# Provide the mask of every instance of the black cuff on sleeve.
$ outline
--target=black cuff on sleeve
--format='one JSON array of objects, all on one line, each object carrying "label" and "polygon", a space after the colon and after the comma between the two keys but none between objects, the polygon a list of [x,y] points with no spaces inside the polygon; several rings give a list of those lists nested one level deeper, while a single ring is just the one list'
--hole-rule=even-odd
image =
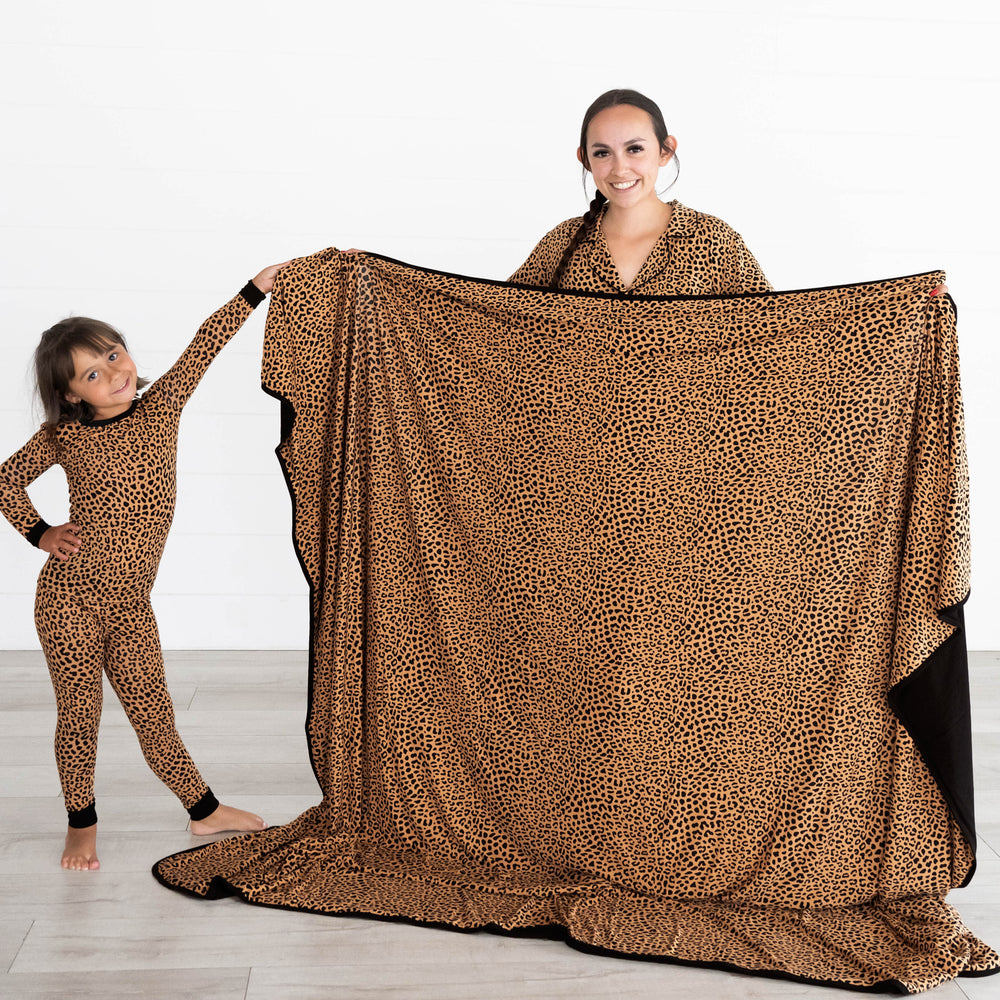
[{"label": "black cuff on sleeve", "polygon": [[245,286],[241,289],[239,293],[252,308],[256,308],[266,297],[266,293],[262,292],[253,284],[252,280],[248,280]]},{"label": "black cuff on sleeve", "polygon": [[40,518],[36,525],[31,528],[25,536],[30,543],[37,548],[41,538],[45,531],[49,529],[50,525]]}]

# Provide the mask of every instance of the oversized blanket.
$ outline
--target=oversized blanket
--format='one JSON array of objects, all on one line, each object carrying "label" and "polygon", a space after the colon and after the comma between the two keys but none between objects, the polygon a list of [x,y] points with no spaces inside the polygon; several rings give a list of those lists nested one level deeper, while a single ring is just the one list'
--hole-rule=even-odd
[{"label": "oversized blanket", "polygon": [[941,273],[840,287],[724,298],[644,298],[553,292],[426,271],[379,257],[323,251],[282,270],[268,314],[263,386],[282,401],[281,459],[294,502],[294,542],[311,589],[311,675],[306,734],[323,801],[290,824],[169,857],[153,870],[166,885],[206,897],[234,893],[253,903],[334,913],[378,914],[469,928],[548,927],[592,947],[856,986],[893,986],[912,992],[1000,965],[997,955],[966,930],[944,896],[974,869],[969,705],[960,608],[968,590],[967,488],[953,305],[928,295]]}]

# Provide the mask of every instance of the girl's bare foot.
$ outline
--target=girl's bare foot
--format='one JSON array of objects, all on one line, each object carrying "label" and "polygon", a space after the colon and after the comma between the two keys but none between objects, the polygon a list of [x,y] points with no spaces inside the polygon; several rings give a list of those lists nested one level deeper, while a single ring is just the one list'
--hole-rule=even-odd
[{"label": "girl's bare foot", "polygon": [[223,832],[251,832],[265,829],[266,825],[261,817],[251,813],[220,804],[215,811],[203,820],[192,820],[190,824],[191,833],[200,836],[215,834]]},{"label": "girl's bare foot", "polygon": [[96,853],[96,842],[97,824],[83,828],[68,827],[61,864],[64,869],[75,870],[97,870],[101,866]]}]

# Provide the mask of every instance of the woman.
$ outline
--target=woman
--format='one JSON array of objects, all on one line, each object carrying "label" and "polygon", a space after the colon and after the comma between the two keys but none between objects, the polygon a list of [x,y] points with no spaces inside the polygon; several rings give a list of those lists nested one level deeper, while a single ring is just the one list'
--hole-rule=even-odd
[{"label": "woman", "polygon": [[664,203],[655,191],[660,169],[676,159],[676,138],[669,135],[659,108],[652,100],[630,89],[608,91],[591,104],[584,117],[577,157],[598,188],[587,215],[565,221],[547,234],[510,280],[518,283],[567,289],[654,295],[727,295],[771,290],[771,285],[738,234],[722,220],[690,209],[676,201]]}]

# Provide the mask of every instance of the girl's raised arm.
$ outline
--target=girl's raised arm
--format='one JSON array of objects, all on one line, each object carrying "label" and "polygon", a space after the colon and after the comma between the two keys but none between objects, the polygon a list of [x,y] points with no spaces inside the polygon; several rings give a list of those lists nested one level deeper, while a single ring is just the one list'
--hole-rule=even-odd
[{"label": "girl's raised arm", "polygon": [[288,263],[287,261],[264,268],[255,278],[247,282],[238,294],[204,321],[187,347],[171,368],[147,390],[144,399],[158,399],[177,409],[181,409],[196,387],[212,360],[246,321],[252,312],[263,300],[273,287],[278,271]]}]

